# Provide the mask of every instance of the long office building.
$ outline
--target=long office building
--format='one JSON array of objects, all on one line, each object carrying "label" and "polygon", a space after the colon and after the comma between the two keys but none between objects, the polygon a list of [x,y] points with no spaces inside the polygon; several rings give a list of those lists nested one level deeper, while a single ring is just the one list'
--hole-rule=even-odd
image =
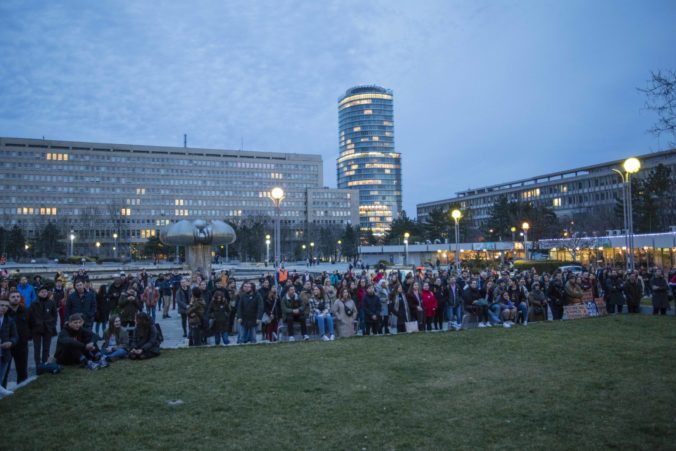
[{"label": "long office building", "polygon": [[358,86],[349,89],[338,99],[339,121],[339,156],[337,160],[337,188],[359,190],[359,214],[361,231],[370,230],[377,236],[383,235],[390,227],[392,220],[398,217],[402,209],[401,155],[395,151],[394,140],[393,91],[377,86]]},{"label": "long office building", "polygon": [[[613,169],[622,170],[623,159],[523,179],[494,185],[457,192],[455,196],[445,199],[417,204],[417,217],[423,221],[432,210],[439,208],[446,210],[453,205],[459,205],[461,209],[468,212],[473,227],[480,228],[484,226],[490,217],[493,205],[500,197],[506,196],[509,201],[521,201],[544,205],[553,209],[557,216],[563,217],[586,212],[597,213],[614,209],[618,199],[622,199],[623,182],[621,178]],[[639,177],[661,164],[671,169],[672,186],[676,186],[676,149],[635,156],[642,162]],[[673,191],[668,197],[659,201],[671,208],[676,204],[676,195]]]},{"label": "long office building", "polygon": [[308,223],[320,226],[339,226],[358,222],[357,191],[323,188],[323,165],[321,155],[136,145],[11,138],[0,137],[0,224],[6,228],[18,224],[31,240],[50,221],[75,235],[76,252],[89,252],[97,241],[107,250],[117,243],[121,251],[157,235],[160,227],[182,219],[219,219],[231,222],[251,218],[271,218],[274,214],[274,207],[269,195],[272,188],[278,186],[286,191],[281,210],[282,224],[303,231]]}]

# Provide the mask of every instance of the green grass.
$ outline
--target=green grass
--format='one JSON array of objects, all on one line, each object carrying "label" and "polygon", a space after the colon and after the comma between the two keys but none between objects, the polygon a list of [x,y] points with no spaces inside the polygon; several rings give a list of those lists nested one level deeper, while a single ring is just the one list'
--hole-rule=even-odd
[{"label": "green grass", "polygon": [[[552,449],[635,448],[650,449],[673,448],[676,441],[676,319],[636,315],[530,325],[509,330],[498,328],[457,332],[362,338],[336,341],[164,351],[159,358],[144,362],[118,362],[108,369],[95,372],[73,368],[57,376],[44,376],[0,403],[1,449],[127,449],[131,448],[202,449],[352,449],[548,448]],[[173,406],[167,402],[179,399],[185,403]]]}]

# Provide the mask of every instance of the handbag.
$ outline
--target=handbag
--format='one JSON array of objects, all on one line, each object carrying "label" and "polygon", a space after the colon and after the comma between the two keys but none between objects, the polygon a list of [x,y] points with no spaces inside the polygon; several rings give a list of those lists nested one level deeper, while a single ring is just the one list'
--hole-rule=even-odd
[{"label": "handbag", "polygon": [[268,324],[272,322],[272,320],[271,316],[266,313],[265,312],[262,316],[261,321],[263,324]]},{"label": "handbag", "polygon": [[406,316],[405,329],[407,333],[419,332],[418,331],[418,324],[417,320],[411,321],[410,320],[410,313],[407,308],[406,311]]},{"label": "handbag", "polygon": [[389,327],[392,328],[396,328],[397,326],[397,321],[398,319],[396,315],[394,314],[390,314],[389,317]]}]

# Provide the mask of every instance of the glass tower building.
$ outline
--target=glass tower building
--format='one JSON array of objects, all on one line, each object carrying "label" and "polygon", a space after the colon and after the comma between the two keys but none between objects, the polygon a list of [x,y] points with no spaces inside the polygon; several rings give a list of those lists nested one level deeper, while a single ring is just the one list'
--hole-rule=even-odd
[{"label": "glass tower building", "polygon": [[390,227],[392,220],[398,217],[402,209],[401,178],[401,159],[394,146],[393,92],[378,86],[359,86],[348,89],[338,101],[339,119],[339,156],[337,160],[337,188],[348,189],[355,189],[359,191],[359,208],[360,226],[363,232],[370,229],[376,236],[383,235]]}]

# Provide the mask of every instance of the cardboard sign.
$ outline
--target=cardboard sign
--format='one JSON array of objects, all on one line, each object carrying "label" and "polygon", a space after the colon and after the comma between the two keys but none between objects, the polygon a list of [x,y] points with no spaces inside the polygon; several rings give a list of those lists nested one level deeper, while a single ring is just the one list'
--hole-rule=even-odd
[{"label": "cardboard sign", "polygon": [[602,298],[592,299],[594,298],[589,298],[582,302],[582,303],[564,306],[563,320],[577,319],[591,317],[595,317],[607,315],[607,311],[605,303]]}]

